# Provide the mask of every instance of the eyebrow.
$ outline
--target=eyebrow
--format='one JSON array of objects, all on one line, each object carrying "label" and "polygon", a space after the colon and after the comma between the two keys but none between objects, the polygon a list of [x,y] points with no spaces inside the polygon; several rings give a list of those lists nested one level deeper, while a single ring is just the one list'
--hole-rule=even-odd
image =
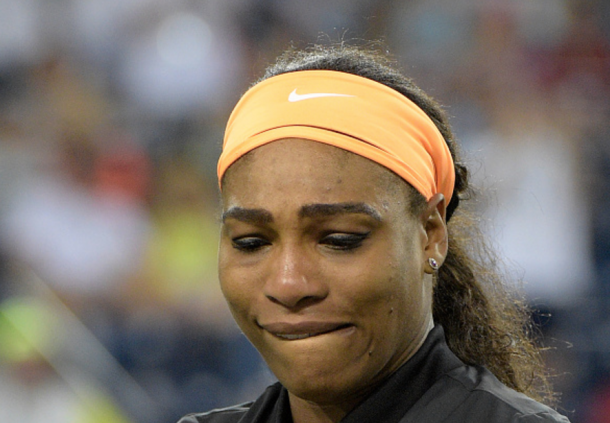
[{"label": "eyebrow", "polygon": [[[378,221],[382,220],[380,213],[371,206],[365,203],[347,202],[343,203],[317,203],[305,205],[299,210],[299,218],[311,218],[332,216],[342,214],[364,214],[369,216]],[[222,222],[224,223],[226,219],[235,219],[246,223],[261,224],[271,223],[274,219],[272,214],[268,211],[264,209],[250,209],[235,206],[230,208],[221,215]]]},{"label": "eyebrow", "polygon": [[238,220],[246,223],[261,224],[271,223],[273,220],[273,216],[269,211],[262,209],[251,209],[239,207],[232,207],[225,211],[222,215],[221,219],[223,223],[229,218]]},{"label": "eyebrow", "polygon": [[304,218],[320,217],[331,216],[341,214],[364,214],[369,216],[378,221],[382,220],[380,213],[371,206],[365,203],[355,202],[347,202],[343,203],[332,203],[328,204],[320,203],[306,205],[302,207],[299,213],[299,217]]}]

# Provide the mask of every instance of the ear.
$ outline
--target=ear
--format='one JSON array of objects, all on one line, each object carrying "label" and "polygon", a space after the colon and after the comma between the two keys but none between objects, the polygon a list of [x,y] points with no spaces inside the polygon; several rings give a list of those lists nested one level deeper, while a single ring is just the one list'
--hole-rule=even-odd
[{"label": "ear", "polygon": [[[427,236],[426,243],[424,247],[425,269],[426,273],[434,273],[443,263],[446,257],[448,248],[448,235],[446,221],[446,203],[443,194],[439,193],[433,196],[428,202],[427,207],[420,217]],[[430,265],[430,259],[434,259],[439,266],[435,269]]]}]

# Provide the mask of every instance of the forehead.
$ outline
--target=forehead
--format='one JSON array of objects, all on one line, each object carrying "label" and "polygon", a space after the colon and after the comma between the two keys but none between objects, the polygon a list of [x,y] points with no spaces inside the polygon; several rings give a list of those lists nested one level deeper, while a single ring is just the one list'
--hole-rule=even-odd
[{"label": "forehead", "polygon": [[409,194],[406,182],[389,170],[370,160],[344,150],[318,142],[298,139],[286,139],[273,142],[255,149],[234,163],[228,170],[223,180],[222,191],[224,200],[248,197],[271,200],[270,196],[283,196],[287,198],[308,197],[310,201],[370,201],[377,199],[385,201],[404,202]]}]

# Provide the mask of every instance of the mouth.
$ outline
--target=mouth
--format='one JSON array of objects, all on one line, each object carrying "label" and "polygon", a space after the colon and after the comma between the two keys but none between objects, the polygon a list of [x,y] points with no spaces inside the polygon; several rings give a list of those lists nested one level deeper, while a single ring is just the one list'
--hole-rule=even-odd
[{"label": "mouth", "polygon": [[347,323],[306,322],[296,324],[280,323],[261,324],[259,326],[274,336],[280,339],[290,341],[301,340],[310,338],[335,332],[341,332],[354,327],[354,325]]}]

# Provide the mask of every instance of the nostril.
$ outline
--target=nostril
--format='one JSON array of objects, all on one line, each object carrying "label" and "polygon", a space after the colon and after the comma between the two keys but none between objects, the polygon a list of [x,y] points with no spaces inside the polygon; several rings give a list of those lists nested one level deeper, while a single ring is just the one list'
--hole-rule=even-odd
[{"label": "nostril", "polygon": [[323,300],[326,296],[322,296],[310,295],[306,296],[294,297],[290,298],[286,297],[277,298],[272,295],[265,295],[272,303],[277,304],[290,309],[297,310],[302,309],[317,303]]},{"label": "nostril", "polygon": [[268,299],[275,304],[278,304],[283,305],[284,303],[271,295],[267,295],[269,294],[265,295],[267,299]]},{"label": "nostril", "polygon": [[325,297],[323,296],[306,296],[302,298],[301,298],[297,304],[295,305],[298,307],[305,307],[316,303],[321,301]]}]

